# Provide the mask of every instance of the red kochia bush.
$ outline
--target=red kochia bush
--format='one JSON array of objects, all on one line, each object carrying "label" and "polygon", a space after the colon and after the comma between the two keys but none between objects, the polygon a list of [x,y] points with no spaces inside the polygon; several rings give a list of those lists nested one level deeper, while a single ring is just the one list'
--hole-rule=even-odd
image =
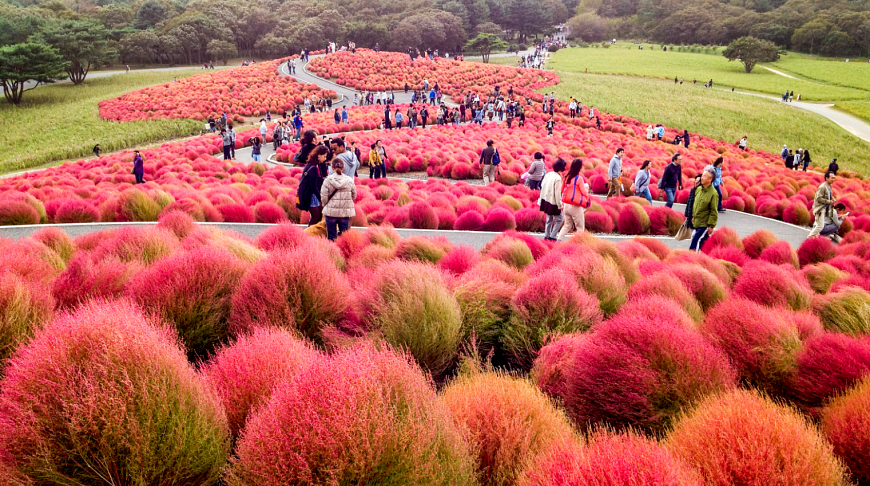
[{"label": "red kochia bush", "polygon": [[593,212],[587,211],[585,214],[585,224],[586,230],[591,232],[608,234],[614,232],[615,226],[613,220],[605,213]]},{"label": "red kochia bush", "polygon": [[516,222],[512,212],[502,208],[492,208],[487,214],[484,223],[484,230],[486,231],[501,232],[516,229]]},{"label": "red kochia bush", "polygon": [[674,324],[687,329],[694,329],[696,324],[692,317],[675,301],[666,297],[655,295],[645,295],[629,299],[618,311],[617,316],[628,318],[644,318]]},{"label": "red kochia bush", "polygon": [[100,212],[93,204],[81,199],[71,199],[63,202],[58,208],[54,217],[54,222],[59,224],[78,223],[91,223],[100,221]]},{"label": "red kochia bush", "polygon": [[321,342],[320,330],[323,325],[331,323],[340,318],[347,308],[347,296],[351,293],[347,281],[326,254],[310,245],[305,245],[290,251],[279,250],[270,253],[268,257],[254,265],[246,274],[232,297],[231,330],[234,334],[253,330],[258,327],[272,326],[297,330],[317,343]]},{"label": "red kochia bush", "polygon": [[644,210],[641,206],[635,203],[626,203],[619,212],[618,223],[618,227],[621,234],[636,235],[649,234],[651,224],[649,215]]},{"label": "red kochia bush", "polygon": [[843,467],[831,452],[831,447],[811,424],[798,412],[790,408],[778,405],[752,391],[738,389],[722,395],[711,396],[679,420],[670,434],[666,445],[673,453],[700,472],[708,485],[723,486],[739,485],[748,486],[837,486],[846,484]]},{"label": "red kochia bush", "polygon": [[189,215],[181,211],[165,211],[160,215],[157,227],[170,231],[175,234],[179,239],[184,238],[197,229],[196,221]]},{"label": "red kochia bush", "polygon": [[217,208],[224,220],[224,221],[234,223],[253,223],[256,221],[256,217],[253,211],[246,205],[237,203],[231,203],[229,204],[224,204],[217,207]]},{"label": "red kochia bush", "polygon": [[742,240],[744,250],[749,257],[756,260],[759,257],[766,247],[778,241],[777,237],[773,233],[768,230],[758,230]]},{"label": "red kochia bush", "polygon": [[25,225],[38,224],[40,221],[40,216],[34,207],[27,203],[22,201],[6,200],[0,200],[0,225]]},{"label": "red kochia bush", "polygon": [[797,355],[796,366],[788,382],[790,399],[807,408],[820,407],[829,399],[849,389],[870,374],[870,337],[854,337],[838,333],[825,332],[807,340],[804,347]]},{"label": "red kochia bush", "polygon": [[[780,309],[772,309],[742,298],[732,298],[718,305],[709,312],[702,326],[702,333],[715,345],[727,354],[743,380],[766,391],[777,394],[783,393],[784,383],[795,366],[796,355],[802,346],[802,334],[790,312]],[[820,325],[816,332],[821,333]]]},{"label": "red kochia bush", "polygon": [[705,483],[697,473],[656,442],[631,432],[616,434],[603,429],[592,434],[589,445],[584,448],[571,441],[559,441],[540,456],[528,467],[518,486],[575,486],[585,485],[616,486],[628,485],[637,486],[701,486]]},{"label": "red kochia bush", "polygon": [[269,227],[257,236],[255,243],[258,248],[267,251],[272,251],[278,249],[291,249],[295,248],[308,240],[308,237],[300,227],[295,224],[288,222]]},{"label": "red kochia bush", "polygon": [[870,464],[867,460],[870,455],[870,379],[864,379],[861,383],[844,395],[835,399],[822,410],[821,427],[825,436],[833,445],[833,452],[844,461],[855,481],[862,486],[870,484]]},{"label": "red kochia bush", "polygon": [[806,239],[800,246],[797,251],[798,256],[801,267],[812,264],[823,262],[829,260],[837,255],[837,251],[835,245],[829,238],[819,236]]},{"label": "red kochia bush", "polygon": [[449,252],[439,261],[437,266],[442,270],[446,271],[454,275],[462,275],[476,265],[480,260],[480,255],[478,251],[473,248],[468,246],[461,245],[455,247]]},{"label": "red kochia bush", "polygon": [[733,388],[736,382],[736,374],[724,354],[709,344],[695,331],[647,319],[614,318],[599,325],[590,339],[582,342],[567,370],[565,405],[569,413],[580,426],[603,423],[622,428],[633,427],[652,432],[661,432],[667,428],[680,410],[691,405],[708,394]]},{"label": "red kochia bush", "polygon": [[439,229],[439,219],[433,208],[426,202],[419,201],[411,204],[408,209],[408,216],[411,223],[411,227],[415,229]]},{"label": "red kochia bush", "polygon": [[71,309],[90,300],[103,298],[108,299],[114,298],[122,294],[128,280],[141,269],[141,265],[137,263],[126,263],[114,257],[96,259],[87,253],[79,253],[72,258],[65,269],[52,284],[52,292],[57,302],[57,307],[61,309]]},{"label": "red kochia bush", "polygon": [[229,452],[228,428],[225,415],[217,396],[188,363],[172,332],[149,321],[131,303],[89,303],[73,314],[64,315],[40,332],[10,360],[0,387],[0,442],[8,453],[8,466],[32,484],[212,484],[218,480]]},{"label": "red kochia bush", "polygon": [[474,463],[469,448],[453,425],[446,408],[438,400],[429,382],[408,357],[388,349],[378,350],[370,346],[345,349],[332,358],[318,360],[292,380],[277,387],[267,405],[252,415],[245,428],[226,480],[230,486],[281,486],[291,484],[423,484],[436,486],[475,485]]},{"label": "red kochia bush", "polygon": [[544,231],[546,218],[544,214],[536,208],[523,208],[516,212],[514,216],[516,223],[516,229],[519,231],[537,233]]},{"label": "red kochia bush", "polygon": [[703,319],[704,314],[703,310],[698,301],[677,276],[670,273],[660,272],[641,279],[631,287],[629,294],[630,299],[635,300],[649,296],[660,296],[671,300],[679,304],[692,319],[699,321]]},{"label": "red kochia bush", "polygon": [[139,273],[128,282],[126,294],[145,311],[156,313],[175,327],[190,356],[205,356],[220,342],[226,341],[228,337],[228,323],[232,296],[249,265],[227,252],[215,248],[201,247],[196,249],[172,254]]},{"label": "red kochia bush", "polygon": [[747,264],[742,274],[738,278],[733,290],[736,296],[741,296],[761,304],[801,310],[810,309],[812,302],[813,292],[805,278],[798,272],[765,262],[754,261]]},{"label": "red kochia bush", "polygon": [[777,241],[767,246],[761,253],[757,259],[763,261],[777,265],[789,265],[795,268],[799,268],[799,262],[797,254],[788,242],[784,241]]},{"label": "red kochia bush", "polygon": [[268,402],[274,387],[283,381],[290,380],[320,358],[319,352],[287,331],[274,328],[272,329],[257,329],[250,335],[244,335],[230,345],[222,347],[202,368],[202,373],[210,382],[217,393],[226,411],[231,433],[234,437],[238,436],[245,423],[250,412]]},{"label": "red kochia bush", "polygon": [[454,223],[454,230],[461,231],[478,231],[484,226],[484,218],[479,212],[472,210],[461,214]]},{"label": "red kochia bush", "polygon": [[13,273],[0,274],[0,372],[1,374],[4,362],[19,345],[31,337],[42,325],[50,320],[54,312],[55,302],[46,286],[42,284],[28,281]]},{"label": "red kochia bush", "polygon": [[577,351],[584,349],[584,341],[592,338],[590,333],[576,333],[556,337],[540,349],[530,374],[531,378],[540,389],[550,396],[561,400],[565,398],[567,379],[566,374]]},{"label": "red kochia bush", "polygon": [[264,201],[255,205],[253,210],[254,212],[256,223],[277,224],[288,221],[287,215],[283,208],[271,202]]}]

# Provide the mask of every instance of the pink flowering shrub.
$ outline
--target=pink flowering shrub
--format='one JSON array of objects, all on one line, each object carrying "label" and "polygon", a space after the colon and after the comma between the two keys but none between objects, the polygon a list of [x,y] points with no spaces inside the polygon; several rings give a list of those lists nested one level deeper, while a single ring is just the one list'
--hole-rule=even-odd
[{"label": "pink flowering shrub", "polygon": [[100,221],[100,214],[96,207],[91,203],[81,199],[64,200],[58,207],[53,218],[54,222],[59,224],[80,223],[92,223]]},{"label": "pink flowering shrub", "polygon": [[795,310],[802,310],[809,309],[812,303],[813,292],[806,280],[797,272],[783,267],[764,262],[755,261],[747,264],[734,287],[734,294],[767,306],[789,308]]},{"label": "pink flowering shrub", "polygon": [[788,265],[796,268],[800,268],[798,254],[794,251],[789,243],[784,241],[777,241],[767,246],[761,253],[758,258],[758,260],[774,264],[775,265]]},{"label": "pink flowering shrub", "polygon": [[[103,484],[129,482],[137,484],[211,484],[218,480],[229,452],[229,433],[225,414],[217,396],[190,365],[172,332],[145,318],[141,312],[129,303],[88,303],[72,314],[64,314],[42,330],[8,362],[5,378],[0,383],[0,440],[9,457],[3,461],[28,483]],[[173,431],[168,441],[166,431]]]},{"label": "pink flowering shrub", "polygon": [[827,261],[836,256],[836,247],[829,238],[819,236],[806,239],[800,246],[797,251],[801,268],[808,265]]},{"label": "pink flowering shrub", "polygon": [[276,486],[291,484],[423,484],[438,486],[475,485],[475,469],[470,447],[453,424],[448,411],[438,400],[429,382],[407,355],[371,346],[357,346],[339,352],[331,358],[317,360],[291,380],[277,386],[267,404],[251,416],[238,443],[226,480],[229,486],[249,485]]},{"label": "pink flowering shrub", "polygon": [[540,349],[530,372],[530,378],[542,391],[551,397],[562,401],[566,395],[567,373],[576,352],[584,349],[585,341],[591,339],[591,333],[575,333],[555,337],[547,344]]},{"label": "pink flowering shrub", "polygon": [[821,410],[821,428],[826,438],[833,446],[833,452],[845,463],[854,481],[861,485],[870,484],[870,466],[866,460],[870,455],[870,379],[864,379],[855,387],[843,395],[836,398]]},{"label": "pink flowering shrub", "polygon": [[635,300],[650,296],[660,296],[668,299],[678,304],[695,321],[703,320],[704,312],[699,302],[678,277],[670,273],[661,273],[652,275],[643,278],[630,288],[629,295],[630,299]]},{"label": "pink flowering shrub", "polygon": [[638,203],[626,203],[619,212],[618,227],[621,234],[637,235],[648,234],[651,226],[650,218],[646,211]]},{"label": "pink flowering shrub", "polygon": [[793,486],[846,485],[845,471],[842,465],[832,454],[831,447],[811,424],[795,410],[778,404],[752,391],[740,389],[709,397],[677,421],[667,439],[666,445],[675,455],[697,470],[708,485],[727,486],[738,484],[750,486]]},{"label": "pink flowering shrub", "polygon": [[412,236],[401,240],[396,248],[395,253],[397,257],[403,260],[411,261],[426,262],[436,264],[452,250],[453,245],[442,236],[432,237]]},{"label": "pink flowering shrub", "polygon": [[759,230],[742,239],[744,250],[749,257],[756,260],[766,248],[778,240],[772,232],[768,230]]},{"label": "pink flowering shrub", "polygon": [[458,276],[465,273],[477,264],[480,259],[479,253],[473,248],[468,246],[461,245],[455,247],[442,258],[438,262],[438,268],[444,271]]},{"label": "pink flowering shrub", "polygon": [[838,333],[825,332],[808,339],[803,349],[797,354],[796,365],[788,382],[789,398],[805,409],[814,409],[822,406],[828,400],[846,391],[870,374],[870,337],[854,337]]}]

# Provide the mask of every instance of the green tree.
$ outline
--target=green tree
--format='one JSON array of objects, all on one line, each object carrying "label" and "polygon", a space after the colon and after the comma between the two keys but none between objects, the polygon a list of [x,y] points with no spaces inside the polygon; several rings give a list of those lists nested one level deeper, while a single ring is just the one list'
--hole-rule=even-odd
[{"label": "green tree", "polygon": [[146,29],[154,27],[161,21],[167,18],[168,13],[166,8],[161,4],[154,0],[148,0],[139,7],[134,22],[134,27],[138,29]]},{"label": "green tree", "polygon": [[491,54],[493,50],[503,50],[508,48],[508,44],[495,35],[488,33],[483,33],[472,39],[465,45],[465,50],[480,53],[484,63],[488,63]]},{"label": "green tree", "polygon": [[117,59],[117,51],[110,46],[109,33],[101,23],[93,18],[79,21],[66,20],[51,24],[43,31],[34,36],[34,42],[47,44],[55,48],[68,64],[68,74],[71,81],[77,85],[82,83],[92,67],[96,68],[110,64]]},{"label": "green tree", "polygon": [[50,46],[44,44],[30,43],[21,43],[8,46],[0,47],[0,82],[2,82],[4,95],[9,103],[20,104],[24,92],[37,86],[25,89],[27,81],[35,81],[39,83],[50,83],[62,76],[67,68],[67,64],[56,50]]},{"label": "green tree", "polygon": [[746,73],[750,73],[754,67],[758,62],[772,62],[779,59],[779,53],[776,45],[769,41],[763,40],[751,36],[747,36],[734,40],[722,53],[729,61],[738,60],[743,63]]},{"label": "green tree", "polygon": [[568,21],[569,36],[573,39],[579,39],[585,42],[600,42],[608,39],[610,31],[607,21],[603,18],[593,13],[586,13],[576,16]]},{"label": "green tree", "polygon": [[237,49],[234,43],[217,39],[214,39],[208,42],[206,52],[210,59],[216,59],[222,61],[226,65],[228,60],[238,55]]},{"label": "green tree", "polygon": [[793,48],[811,53],[814,53],[824,40],[834,26],[830,21],[822,17],[818,17],[806,23],[796,30],[792,36],[791,41]]}]

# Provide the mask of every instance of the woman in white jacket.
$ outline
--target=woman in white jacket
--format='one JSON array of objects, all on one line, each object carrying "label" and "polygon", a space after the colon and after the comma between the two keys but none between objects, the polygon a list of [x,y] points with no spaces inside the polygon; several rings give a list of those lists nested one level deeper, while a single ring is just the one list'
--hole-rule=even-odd
[{"label": "woman in white jacket", "polygon": [[547,214],[545,228],[545,240],[557,241],[556,240],[563,221],[562,211],[563,205],[561,198],[562,180],[562,173],[565,169],[567,164],[563,159],[559,158],[554,163],[551,171],[546,174],[541,182],[541,189],[539,202],[541,211]]},{"label": "woman in white jacket", "polygon": [[350,219],[355,216],[354,202],[357,194],[353,178],[343,174],[344,162],[338,158],[332,160],[333,173],[325,179],[321,188],[320,197],[323,207],[322,213],[325,217],[328,239],[333,241],[344,232],[348,230]]}]

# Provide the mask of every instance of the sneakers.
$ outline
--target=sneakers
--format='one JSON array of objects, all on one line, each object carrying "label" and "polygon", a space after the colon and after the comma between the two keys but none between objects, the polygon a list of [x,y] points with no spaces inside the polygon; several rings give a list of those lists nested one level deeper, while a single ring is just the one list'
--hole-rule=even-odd
[{"label": "sneakers", "polygon": [[717,211],[720,213],[725,213],[726,211],[725,209],[721,209]]}]

